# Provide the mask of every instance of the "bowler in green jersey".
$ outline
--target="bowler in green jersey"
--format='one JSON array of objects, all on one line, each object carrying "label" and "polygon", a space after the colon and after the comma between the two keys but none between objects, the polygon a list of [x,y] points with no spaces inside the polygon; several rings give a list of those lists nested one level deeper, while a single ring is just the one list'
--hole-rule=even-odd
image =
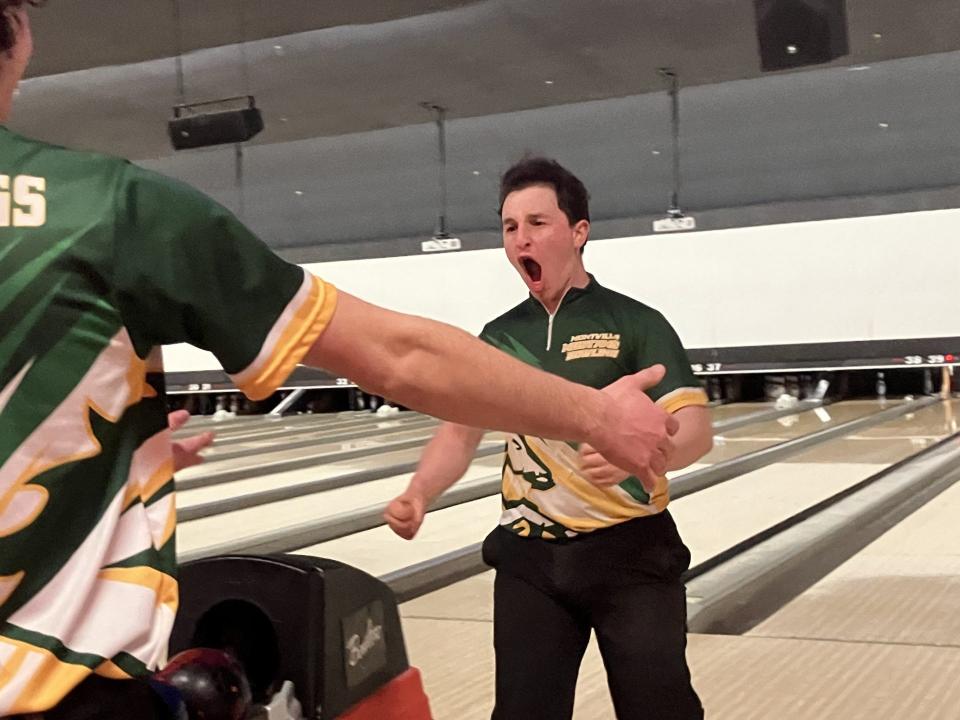
[{"label": "bowler in green jersey", "polygon": [[[531,157],[510,168],[502,179],[500,197],[503,240],[506,256],[529,290],[529,298],[484,326],[481,339],[529,364],[581,384],[600,389],[638,372],[645,380],[646,399],[676,419],[680,429],[660,446],[667,464],[640,476],[620,468],[590,444],[577,445],[525,433],[508,437],[502,476],[502,510],[498,526],[484,541],[484,559],[497,570],[494,592],[494,641],[496,657],[496,698],[493,720],[539,717],[561,720],[572,716],[576,678],[592,630],[596,632],[617,716],[622,719],[697,720],[704,714],[685,661],[685,591],[680,577],[691,559],[667,510],[670,486],[664,472],[688,466],[712,448],[712,431],[705,394],[691,367],[679,338],[663,315],[653,308],[601,285],[585,268],[583,259],[590,229],[587,192],[580,180],[553,160]],[[428,504],[465,473],[483,431],[449,423],[442,425],[428,445],[408,489],[390,504],[385,517],[395,532],[408,539],[418,531]]]}]

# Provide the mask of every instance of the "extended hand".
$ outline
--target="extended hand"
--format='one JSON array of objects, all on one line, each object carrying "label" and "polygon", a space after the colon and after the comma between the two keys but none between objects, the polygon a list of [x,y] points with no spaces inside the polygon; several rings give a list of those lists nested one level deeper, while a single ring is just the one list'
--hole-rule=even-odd
[{"label": "extended hand", "polygon": [[[213,443],[215,433],[208,431],[180,440],[172,440],[172,448],[175,472],[201,463],[205,460],[199,453]],[[177,410],[168,414],[168,424],[172,432],[184,426],[191,416],[187,410]]]},{"label": "extended hand", "polygon": [[660,383],[666,373],[663,365],[656,365],[630,376],[625,376],[602,390],[612,397],[610,410],[588,444],[611,465],[637,477],[648,492],[652,492],[658,478],[664,475],[668,466],[668,461],[674,450],[671,438],[679,429],[678,420],[651,401],[646,391]]}]

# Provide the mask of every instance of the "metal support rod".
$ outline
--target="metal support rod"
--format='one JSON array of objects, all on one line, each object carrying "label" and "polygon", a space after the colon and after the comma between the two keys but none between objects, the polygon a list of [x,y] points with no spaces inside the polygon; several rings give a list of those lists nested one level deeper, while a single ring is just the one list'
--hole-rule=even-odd
[{"label": "metal support rod", "polygon": [[438,158],[439,162],[438,173],[438,180],[440,204],[435,236],[439,238],[448,237],[447,224],[447,189],[446,166],[447,162],[445,130],[446,116],[446,109],[438,104],[426,102],[420,105],[433,114],[438,134]]},{"label": "metal support rod", "polygon": [[270,416],[277,416],[281,415],[285,412],[301,397],[305,394],[307,388],[297,388],[291,392],[274,407],[269,413]]},{"label": "metal support rod", "polygon": [[682,215],[679,203],[680,181],[679,114],[679,80],[675,72],[669,68],[659,68],[658,73],[666,80],[668,87],[668,94],[671,100],[671,123],[672,145],[673,182],[670,206],[667,212],[672,215]]},{"label": "metal support rod", "polygon": [[177,91],[177,96],[181,105],[186,104],[185,93],[185,84],[183,66],[183,44],[182,27],[180,5],[180,0],[173,0],[174,27],[176,40],[176,55],[175,60]]}]

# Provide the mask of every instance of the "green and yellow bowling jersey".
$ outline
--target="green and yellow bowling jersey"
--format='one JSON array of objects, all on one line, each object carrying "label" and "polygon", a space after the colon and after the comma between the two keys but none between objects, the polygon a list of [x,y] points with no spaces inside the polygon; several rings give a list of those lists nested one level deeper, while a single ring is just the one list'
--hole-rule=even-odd
[{"label": "green and yellow bowling jersey", "polygon": [[[707,396],[693,372],[679,337],[661,313],[631,298],[601,286],[592,276],[586,288],[570,288],[552,317],[533,296],[484,327],[481,339],[529,364],[578,383],[601,389],[622,377],[661,362],[667,369],[665,378],[647,394],[670,413],[690,405],[706,406]],[[571,537],[638,517],[662,512],[670,499],[667,478],[661,477],[651,498],[634,476],[611,488],[597,488],[580,474],[576,444],[514,434],[508,438],[503,472],[501,525],[519,535],[552,539]]]},{"label": "green and yellow bowling jersey", "polygon": [[242,390],[255,399],[267,396],[282,383],[327,324],[336,304],[336,290],[275,256],[225,209],[185,186],[111,157],[67,150],[32,141],[0,128],[0,571],[0,716],[42,711],[54,705],[91,672],[114,679],[145,674],[163,661],[177,606],[174,485],[170,433],[167,428],[159,345],[185,341],[214,353]]}]

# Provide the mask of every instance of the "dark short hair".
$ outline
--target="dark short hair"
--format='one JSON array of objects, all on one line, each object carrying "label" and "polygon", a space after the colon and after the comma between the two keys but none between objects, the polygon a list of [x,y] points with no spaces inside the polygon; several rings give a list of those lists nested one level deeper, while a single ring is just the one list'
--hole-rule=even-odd
[{"label": "dark short hair", "polygon": [[8,10],[16,10],[26,5],[38,7],[45,3],[46,0],[0,0],[0,52],[7,52],[13,47],[16,41],[16,31],[7,15]]},{"label": "dark short hair", "polygon": [[556,193],[559,207],[567,217],[571,226],[582,220],[590,221],[589,210],[589,195],[582,181],[553,159],[532,156],[525,158],[508,169],[501,179],[499,197],[499,210],[501,214],[506,197],[511,193],[535,185],[546,185],[552,187]]}]

